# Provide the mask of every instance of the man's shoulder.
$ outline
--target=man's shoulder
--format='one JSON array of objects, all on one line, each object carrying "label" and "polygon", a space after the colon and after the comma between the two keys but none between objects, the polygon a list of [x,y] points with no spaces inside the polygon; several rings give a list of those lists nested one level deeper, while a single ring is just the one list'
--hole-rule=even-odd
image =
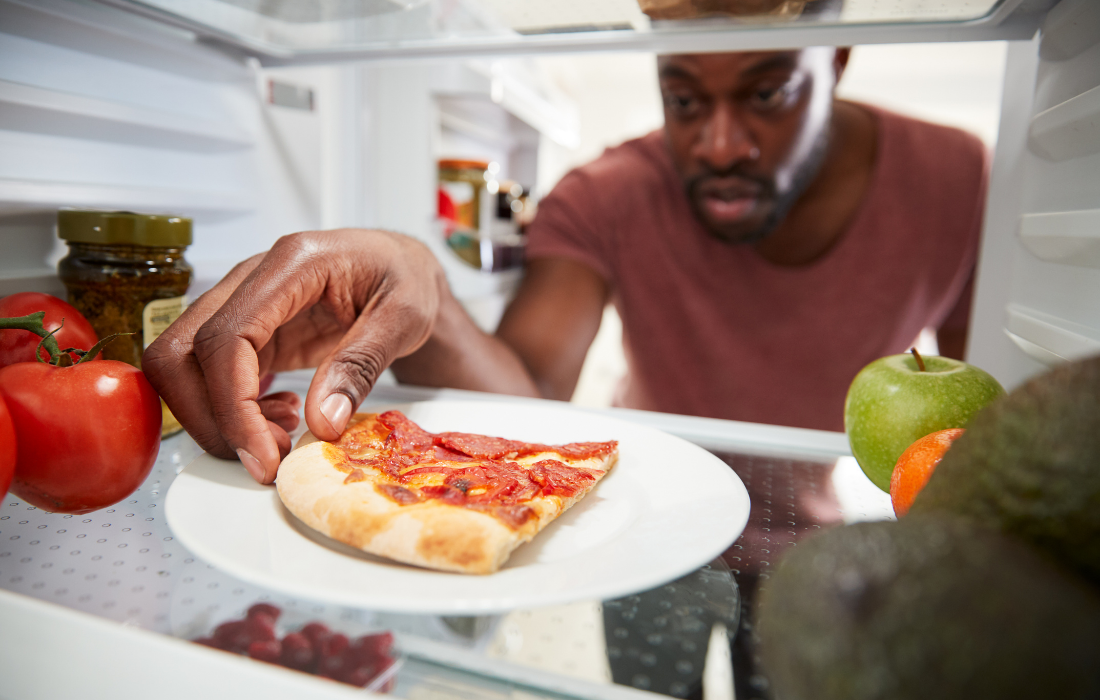
[{"label": "man's shoulder", "polygon": [[662,131],[658,130],[606,149],[599,157],[575,169],[570,175],[577,176],[590,184],[610,189],[635,189],[646,181],[657,183],[668,177],[672,171],[671,159],[664,144]]},{"label": "man's shoulder", "polygon": [[986,168],[987,148],[977,136],[958,128],[930,122],[899,114],[880,108],[863,105],[875,115],[882,131],[881,146],[892,156],[891,160],[903,172],[918,177],[931,171],[944,176],[950,176],[980,181]]}]

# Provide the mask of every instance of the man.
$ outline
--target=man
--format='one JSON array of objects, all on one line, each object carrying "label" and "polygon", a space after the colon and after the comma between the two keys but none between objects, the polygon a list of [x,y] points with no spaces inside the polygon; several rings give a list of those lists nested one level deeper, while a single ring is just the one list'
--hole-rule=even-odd
[{"label": "man", "polygon": [[222,456],[237,455],[257,481],[271,483],[297,420],[297,397],[287,394],[258,398],[258,377],[266,372],[318,365],[305,405],[306,424],[322,439],[334,439],[387,365],[402,382],[569,399],[606,303],[615,303],[621,313],[630,374],[619,399],[624,406],[840,430],[844,389],[861,366],[880,356],[905,350],[924,326],[938,327],[944,353],[961,357],[984,192],[984,154],[976,138],[834,99],[833,90],[848,60],[848,49],[814,48],[800,51],[671,56],[658,63],[667,124],[663,131],[623,145],[567,177],[543,203],[530,233],[528,274],[494,337],[479,332],[451,294],[438,264],[422,245],[403,236],[379,231],[310,232],[281,239],[269,253],[247,260],[193,305],[145,354],[145,370],[178,418],[204,448]]}]

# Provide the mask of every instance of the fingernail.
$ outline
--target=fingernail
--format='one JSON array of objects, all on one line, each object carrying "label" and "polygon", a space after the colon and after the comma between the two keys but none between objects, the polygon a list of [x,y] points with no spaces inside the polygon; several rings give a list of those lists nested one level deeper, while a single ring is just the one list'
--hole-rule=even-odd
[{"label": "fingernail", "polygon": [[352,404],[350,398],[341,393],[334,393],[325,399],[322,403],[320,409],[322,413],[336,432],[342,433],[351,414],[352,410]]},{"label": "fingernail", "polygon": [[241,447],[237,452],[239,459],[246,469],[258,483],[264,483],[265,479],[265,472],[260,462],[252,455]]}]

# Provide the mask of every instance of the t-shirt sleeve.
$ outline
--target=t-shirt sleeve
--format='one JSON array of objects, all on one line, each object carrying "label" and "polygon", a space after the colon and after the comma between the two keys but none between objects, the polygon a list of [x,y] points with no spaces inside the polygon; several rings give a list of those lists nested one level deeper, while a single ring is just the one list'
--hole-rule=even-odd
[{"label": "t-shirt sleeve", "polygon": [[538,213],[527,229],[526,256],[529,260],[554,257],[567,258],[590,267],[610,285],[614,282],[613,268],[610,255],[614,231],[612,220],[593,180],[582,168],[568,173],[539,204]]},{"label": "t-shirt sleeve", "polygon": [[971,223],[967,231],[967,244],[960,273],[963,282],[958,286],[959,291],[953,304],[936,329],[942,331],[959,331],[964,332],[968,329],[975,286],[977,259],[980,245],[989,174],[989,155],[983,144],[975,137],[967,135],[967,144],[972,152],[971,158],[979,169],[977,195],[973,200],[970,219]]},{"label": "t-shirt sleeve", "polygon": [[974,275],[972,274],[959,296],[954,306],[936,330],[941,331],[949,331],[964,332],[968,329],[971,312],[974,287]]}]

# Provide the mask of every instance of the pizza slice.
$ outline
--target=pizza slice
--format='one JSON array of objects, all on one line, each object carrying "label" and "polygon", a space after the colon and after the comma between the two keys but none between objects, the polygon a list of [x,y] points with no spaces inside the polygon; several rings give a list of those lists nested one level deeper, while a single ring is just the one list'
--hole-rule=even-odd
[{"label": "pizza slice", "polygon": [[397,410],[378,414],[356,414],[336,443],[319,442],[308,433],[281,463],[276,481],[279,496],[289,511],[310,527],[334,539],[367,552],[413,565],[453,572],[484,574],[498,571],[516,547],[528,541],[590,491],[618,460],[617,441],[547,445],[459,432],[429,433]]}]

